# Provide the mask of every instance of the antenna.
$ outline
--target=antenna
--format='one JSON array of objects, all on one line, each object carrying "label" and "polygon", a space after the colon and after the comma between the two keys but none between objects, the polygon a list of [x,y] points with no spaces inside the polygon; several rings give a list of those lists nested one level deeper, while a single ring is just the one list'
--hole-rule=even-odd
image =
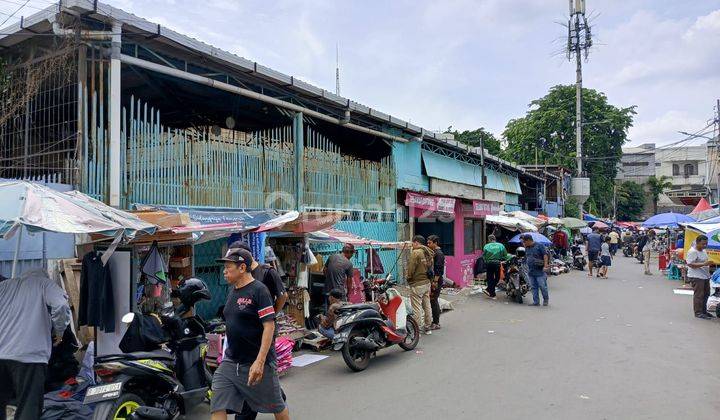
[{"label": "antenna", "polygon": [[339,43],[336,43],[336,91],[336,95],[340,96],[340,74],[339,53]]}]

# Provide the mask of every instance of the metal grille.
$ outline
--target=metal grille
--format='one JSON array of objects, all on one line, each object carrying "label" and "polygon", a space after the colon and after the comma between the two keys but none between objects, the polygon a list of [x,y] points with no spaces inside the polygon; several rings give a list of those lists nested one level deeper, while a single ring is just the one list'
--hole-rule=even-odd
[{"label": "metal grille", "polygon": [[[0,127],[0,177],[9,178],[43,179],[70,184],[77,184],[76,158],[77,154],[77,117],[78,95],[76,65],[73,54],[68,53],[62,56],[35,62],[12,70],[7,76],[8,83],[0,93],[0,104],[4,110],[16,110]],[[18,105],[18,100],[25,103]]]}]

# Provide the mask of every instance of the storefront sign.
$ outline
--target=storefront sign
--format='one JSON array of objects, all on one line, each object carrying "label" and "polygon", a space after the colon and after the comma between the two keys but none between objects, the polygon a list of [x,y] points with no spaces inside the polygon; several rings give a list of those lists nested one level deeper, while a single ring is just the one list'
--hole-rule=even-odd
[{"label": "storefront sign", "polygon": [[500,204],[496,202],[491,201],[479,200],[473,200],[473,215],[477,216],[498,215],[500,211]]},{"label": "storefront sign", "polygon": [[418,194],[417,193],[407,192],[405,203],[410,209],[411,213],[414,216],[418,211],[435,212],[454,214],[455,210],[455,205],[456,199],[452,198]]}]

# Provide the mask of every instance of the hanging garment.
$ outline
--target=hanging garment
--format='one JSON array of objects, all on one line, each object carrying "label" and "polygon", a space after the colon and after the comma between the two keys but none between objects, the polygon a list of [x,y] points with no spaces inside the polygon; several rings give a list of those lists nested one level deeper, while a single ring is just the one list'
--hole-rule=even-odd
[{"label": "hanging garment", "polygon": [[107,333],[111,333],[115,332],[115,314],[114,301],[110,268],[110,262],[104,265],[102,264],[101,255],[97,252],[90,252],[83,258],[81,271],[78,325],[96,326]]},{"label": "hanging garment", "polygon": [[141,271],[146,277],[148,282],[153,285],[160,283],[164,284],[167,282],[167,278],[166,274],[168,270],[164,259],[160,253],[156,241],[154,241],[149,251],[146,255],[141,264]]},{"label": "hanging garment", "polygon": [[[380,257],[379,253],[375,250],[369,247],[366,251],[366,256],[367,264],[365,270],[366,273],[371,274],[381,274],[385,272],[385,270]],[[371,266],[371,261],[372,263],[372,269]]]}]

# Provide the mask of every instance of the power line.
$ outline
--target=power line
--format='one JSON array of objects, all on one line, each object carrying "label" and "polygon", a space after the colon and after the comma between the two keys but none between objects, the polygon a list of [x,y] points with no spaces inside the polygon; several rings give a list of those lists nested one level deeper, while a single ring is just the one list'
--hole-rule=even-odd
[{"label": "power line", "polygon": [[3,21],[0,25],[1,26],[3,25],[10,19],[18,12],[29,3],[30,0],[25,0],[24,4],[21,5]]}]

